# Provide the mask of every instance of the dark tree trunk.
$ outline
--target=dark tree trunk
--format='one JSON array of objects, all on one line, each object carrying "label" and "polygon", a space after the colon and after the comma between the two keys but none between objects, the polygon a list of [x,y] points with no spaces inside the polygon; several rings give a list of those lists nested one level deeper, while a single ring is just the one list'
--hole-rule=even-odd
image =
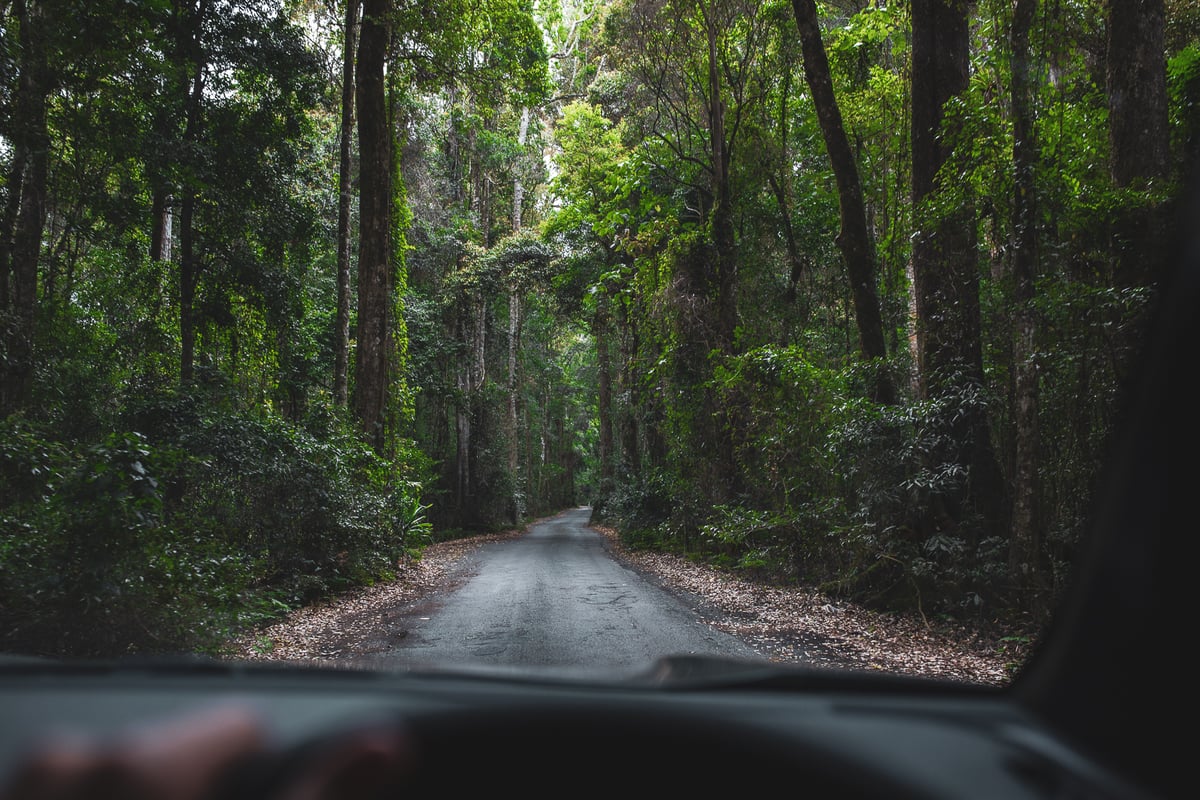
[{"label": "dark tree trunk", "polygon": [[[960,202],[957,211],[934,218],[923,206],[932,193],[948,189],[937,184],[937,174],[951,153],[940,137],[945,103],[967,89],[969,78],[969,33],[966,3],[955,0],[913,0],[911,7],[912,23],[912,198],[917,224],[912,255],[920,391],[926,398],[951,397],[984,385],[974,211],[969,202]],[[938,498],[943,505],[938,526],[957,526],[971,506],[981,512],[990,532],[1004,531],[1008,511],[1004,499],[1004,485],[991,442],[986,412],[977,404],[966,405],[954,423],[952,434],[954,446],[934,457],[964,466],[970,478],[960,494]]]},{"label": "dark tree trunk", "polygon": [[1112,177],[1117,186],[1128,186],[1138,179],[1167,178],[1170,171],[1170,162],[1164,44],[1164,0],[1109,0],[1106,75],[1109,109],[1109,132]]},{"label": "dark tree trunk", "polygon": [[344,407],[348,405],[348,373],[351,297],[351,218],[352,196],[352,140],[354,129],[355,55],[358,26],[359,0],[346,0],[344,35],[339,154],[339,195],[337,243],[337,300],[335,331],[335,359],[333,381],[334,404]]},{"label": "dark tree trunk", "polygon": [[194,303],[199,274],[194,245],[194,223],[195,193],[189,189],[184,191],[181,205],[180,260],[180,333],[181,345],[180,378],[184,384],[191,382],[194,376],[195,340],[195,324]]},{"label": "dark tree trunk", "polygon": [[620,318],[623,329],[621,339],[622,368],[618,374],[621,391],[628,399],[620,428],[621,454],[619,463],[630,476],[640,476],[642,469],[641,453],[642,449],[640,416],[643,405],[643,395],[640,380],[637,373],[637,356],[639,349],[639,335],[637,321],[632,311],[633,301],[626,297],[623,313]]},{"label": "dark tree trunk", "polygon": [[[507,410],[508,414],[508,469],[512,483],[511,510],[511,522],[516,525],[524,515],[526,506],[523,490],[525,476],[521,474],[520,451],[521,430],[520,421],[520,356],[524,285],[523,281],[516,280],[509,275],[508,386]],[[513,178],[512,229],[515,234],[522,229],[524,188],[519,176]],[[517,141],[522,152],[527,141],[531,110],[527,107],[522,109]]]},{"label": "dark tree trunk", "polygon": [[1012,492],[1012,521],[1009,560],[1010,579],[1032,608],[1036,605],[1042,585],[1038,465],[1039,436],[1038,421],[1038,377],[1035,359],[1036,318],[1033,307],[1038,266],[1039,231],[1035,172],[1040,150],[1035,133],[1029,40],[1038,0],[1016,0],[1011,32],[1011,95],[1014,133],[1013,154],[1015,173],[1012,219],[1012,262],[1015,314],[1013,337],[1013,407],[1014,445]]},{"label": "dark tree trunk", "polygon": [[[1108,26],[1106,77],[1109,111],[1110,168],[1114,183],[1120,188],[1169,178],[1171,173],[1164,43],[1164,0],[1108,0]],[[1166,239],[1164,210],[1145,206],[1127,210],[1112,228],[1116,261],[1116,283],[1120,286],[1145,286],[1157,281],[1156,267],[1162,262],[1161,242]]]},{"label": "dark tree trunk", "polygon": [[891,404],[896,400],[895,386],[883,363],[887,356],[882,317],[876,286],[874,248],[867,225],[865,205],[856,161],[848,139],[834,91],[827,58],[821,37],[814,0],[792,0],[801,41],[805,76],[814,101],[823,138],[828,151],[838,190],[841,229],[836,242],[843,255],[852,292],[861,350],[867,360],[880,360],[872,390],[874,401]]},{"label": "dark tree trunk", "polygon": [[[732,147],[726,126],[726,107],[723,96],[715,20],[710,16],[706,19],[708,46],[709,131],[712,166],[712,185],[713,206],[711,214],[717,319],[716,343],[722,354],[732,354],[735,350],[735,338],[738,320],[737,307],[737,260],[732,191],[731,169]],[[744,427],[740,407],[719,408],[710,390],[705,389],[708,408],[700,413],[709,418],[697,426],[696,434],[716,445],[717,454],[711,459],[716,472],[714,485],[710,487],[717,502],[736,495],[741,485],[736,456],[739,436]],[[717,426],[715,431],[708,433],[709,424]],[[705,451],[702,442],[697,452]]]},{"label": "dark tree trunk", "polygon": [[3,255],[6,262],[0,274],[11,286],[5,307],[0,307],[4,352],[0,367],[0,416],[21,407],[28,402],[33,376],[34,344],[37,315],[38,265],[46,219],[49,136],[47,128],[46,105],[49,78],[45,48],[42,10],[38,3],[17,1],[14,6],[20,28],[19,80],[14,125],[16,136],[14,159],[21,158],[25,164],[12,172],[20,176],[19,186],[9,185],[9,193],[19,192],[19,202],[5,204],[15,209],[11,245]]},{"label": "dark tree trunk", "polygon": [[392,336],[391,219],[391,146],[386,103],[385,64],[389,33],[390,0],[364,0],[356,86],[356,98],[359,116],[360,184],[360,234],[358,274],[358,315],[355,374],[354,409],[367,438],[377,453],[385,452],[388,383],[391,372]]},{"label": "dark tree trunk", "polygon": [[[598,455],[600,463],[600,497],[605,500],[613,487],[615,474],[613,410],[612,405],[612,367],[609,343],[610,327],[607,314],[602,310],[593,317],[593,335],[597,347],[599,437],[598,438]],[[607,299],[601,299],[603,303],[607,304]]]},{"label": "dark tree trunk", "polygon": [[725,116],[726,110],[722,95],[716,40],[717,33],[714,22],[710,20],[707,27],[709,50],[708,60],[710,105],[709,112],[709,132],[712,163],[712,184],[713,206],[711,220],[716,272],[717,338],[718,345],[724,353],[732,353],[734,349],[734,336],[737,324],[737,306],[736,302],[737,270],[735,235],[733,216],[730,162],[731,150],[726,134]]},{"label": "dark tree trunk", "polygon": [[[180,325],[181,349],[180,376],[183,383],[191,382],[194,376],[195,342],[195,319],[194,300],[200,277],[201,267],[195,249],[195,217],[196,191],[188,186],[183,193],[180,218]],[[203,64],[200,55],[196,52],[187,108],[187,121],[184,136],[184,144],[191,144],[199,138],[200,116],[203,97]],[[195,50],[199,51],[198,42],[201,16],[197,15],[194,31]]]},{"label": "dark tree trunk", "polygon": [[0,215],[0,312],[8,313],[11,301],[10,280],[12,273],[12,248],[14,231],[20,208],[21,193],[28,152],[23,143],[17,140],[14,144],[14,152],[10,164],[6,184],[7,190],[3,211]]},{"label": "dark tree trunk", "polygon": [[151,235],[149,257],[152,262],[163,261],[167,230],[166,224],[168,199],[166,190],[160,188],[155,190],[153,194],[151,210]]},{"label": "dark tree trunk", "polygon": [[982,377],[980,324],[973,210],[969,206],[935,220],[920,207],[937,188],[936,175],[950,154],[940,138],[945,103],[966,89],[969,80],[967,19],[956,0],[912,0],[912,195],[919,228],[913,242],[914,287],[918,319],[918,336],[923,395],[937,395],[952,372],[965,373],[970,378]]},{"label": "dark tree trunk", "polygon": [[[195,188],[189,185],[183,189],[180,211],[180,378],[183,383],[190,383],[194,376],[196,326],[194,302],[202,267],[195,248],[196,205],[197,195]],[[205,59],[201,43],[204,22],[209,3],[203,0],[194,7],[176,8],[176,17],[180,25],[178,33],[178,53],[181,71],[187,75],[185,113],[186,117],[182,151],[188,154],[195,150],[194,146],[201,136]],[[195,164],[184,163],[195,169]]]}]

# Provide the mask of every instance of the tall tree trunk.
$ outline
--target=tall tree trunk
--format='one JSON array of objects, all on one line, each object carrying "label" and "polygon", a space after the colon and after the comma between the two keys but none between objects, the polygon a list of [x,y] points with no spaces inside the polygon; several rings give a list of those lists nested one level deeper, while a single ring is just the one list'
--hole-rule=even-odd
[{"label": "tall tree trunk", "polygon": [[358,315],[355,375],[354,410],[368,441],[381,454],[385,451],[388,384],[391,374],[392,335],[391,225],[391,144],[386,101],[385,65],[389,34],[390,0],[364,0],[355,97],[359,114],[360,186],[360,245],[358,271]]},{"label": "tall tree trunk", "polygon": [[896,399],[895,386],[883,363],[887,356],[882,317],[877,293],[874,248],[867,225],[865,205],[856,161],[848,139],[834,91],[827,58],[821,36],[814,0],[793,0],[793,7],[801,40],[805,75],[817,112],[818,120],[834,174],[839,198],[841,229],[836,240],[845,262],[853,299],[861,349],[865,359],[879,361],[871,396],[878,402],[892,404]]},{"label": "tall tree trunk", "polygon": [[[912,260],[922,395],[930,398],[951,397],[984,385],[982,355],[978,265],[975,251],[974,210],[969,202],[960,203],[957,211],[933,218],[924,206],[931,193],[948,189],[937,184],[938,172],[951,153],[940,138],[946,102],[965,91],[969,80],[969,33],[966,3],[956,0],[912,0],[912,195],[918,231],[913,241]],[[986,413],[979,404],[968,404],[956,418],[952,435],[954,446],[934,456],[966,467],[969,478],[962,491],[952,496],[940,496],[939,526],[957,526],[971,506],[980,511],[991,533],[1004,530],[1008,511],[1004,499],[1004,485],[992,445]],[[975,528],[970,528],[968,545],[975,544]]]},{"label": "tall tree trunk", "polygon": [[510,285],[509,289],[507,414],[508,440],[507,466],[512,484],[511,509],[511,521],[514,525],[519,523],[524,514],[525,506],[522,489],[523,483],[520,473],[519,453],[520,433],[519,416],[520,358],[522,315],[522,296],[518,287]]},{"label": "tall tree trunk", "polygon": [[621,344],[622,367],[618,373],[621,393],[628,398],[619,432],[621,444],[620,465],[630,476],[639,477],[642,471],[642,425],[639,417],[643,407],[642,389],[636,363],[640,339],[637,321],[632,310],[636,304],[633,298],[625,298],[623,311],[620,316],[620,323],[622,327]]},{"label": "tall tree trunk", "polygon": [[151,233],[149,257],[152,262],[164,261],[164,249],[167,238],[167,227],[168,213],[167,208],[168,196],[165,188],[154,189],[151,208]]},{"label": "tall tree trunk", "polygon": [[[519,410],[519,358],[523,286],[510,278],[509,285],[508,376],[508,428],[509,436],[508,469],[513,485],[511,504],[512,523],[517,525],[524,513],[523,478],[520,474],[519,445],[520,441]],[[522,229],[524,188],[518,174],[513,181],[512,227],[514,234]],[[527,106],[522,112],[518,133],[518,147],[523,150],[526,143],[531,113]]]},{"label": "tall tree trunk", "polygon": [[[471,495],[471,461],[472,441],[471,370],[468,362],[458,366],[456,377],[456,385],[458,396],[455,407],[455,424],[456,442],[455,465],[455,509],[460,520],[465,513],[468,500]],[[471,340],[470,306],[465,304],[457,310],[459,315],[456,333],[459,341],[469,344]]]},{"label": "tall tree trunk", "polygon": [[725,119],[726,107],[722,97],[722,88],[717,48],[717,33],[715,21],[710,17],[707,21],[708,49],[709,127],[710,148],[712,161],[712,191],[714,203],[711,216],[712,233],[716,263],[717,342],[723,353],[732,353],[734,349],[734,336],[737,324],[735,231],[733,217],[730,163],[731,149],[727,140]]},{"label": "tall tree trunk", "polygon": [[[716,344],[722,354],[734,354],[737,325],[737,260],[731,177],[732,148],[727,131],[726,111],[717,43],[717,22],[711,6],[705,12],[708,53],[709,146],[712,163],[711,187],[713,200],[710,222],[715,268]],[[737,449],[741,432],[744,428],[741,408],[736,406],[720,407],[712,389],[705,389],[705,406],[700,413],[703,417],[694,434],[715,445],[716,453],[710,462],[715,471],[715,482],[709,489],[718,503],[737,494],[742,486],[737,464]],[[706,296],[711,297],[711,286],[705,286]],[[706,448],[701,445],[694,452],[703,452]]]},{"label": "tall tree trunk", "polygon": [[[1164,41],[1164,0],[1108,0],[1106,79],[1109,110],[1110,171],[1117,187],[1126,187],[1149,181],[1163,181],[1171,175]],[[1162,261],[1161,243],[1166,239],[1163,210],[1152,207],[1140,207],[1127,210],[1114,227],[1113,235],[1116,252],[1116,281],[1119,286],[1145,286],[1158,280],[1157,269]]]},{"label": "tall tree trunk", "polygon": [[333,397],[336,405],[346,408],[349,398],[348,385],[351,291],[351,238],[352,176],[352,140],[354,129],[355,55],[358,28],[359,0],[346,0],[342,73],[341,116],[339,151],[339,195],[337,245],[337,288],[335,334],[335,359],[333,381]]},{"label": "tall tree trunk", "polygon": [[[609,345],[610,327],[606,310],[603,306],[592,318],[593,337],[596,343],[598,380],[598,456],[600,464],[600,477],[599,494],[602,502],[606,500],[614,485],[615,472],[614,463],[614,437],[612,391],[612,362]],[[600,302],[607,306],[607,299],[602,297]]]},{"label": "tall tree trunk", "polygon": [[1039,443],[1038,414],[1038,377],[1035,360],[1036,319],[1033,306],[1038,266],[1038,231],[1035,169],[1040,154],[1035,132],[1029,40],[1038,0],[1016,0],[1011,31],[1011,97],[1013,116],[1013,157],[1015,173],[1012,219],[1012,265],[1016,313],[1013,334],[1013,421],[1015,436],[1012,489],[1012,519],[1009,558],[1010,579],[1032,607],[1038,603],[1037,589],[1042,588],[1040,517],[1038,511],[1039,483],[1037,470]]},{"label": "tall tree trunk", "polygon": [[21,177],[19,186],[8,186],[9,193],[19,192],[10,248],[6,254],[5,274],[0,276],[11,282],[7,307],[0,307],[4,352],[0,367],[0,415],[5,415],[27,403],[32,386],[35,335],[37,318],[38,265],[47,212],[47,186],[49,141],[46,104],[49,77],[43,27],[44,15],[39,3],[17,0],[14,6],[20,28],[19,82],[17,91],[15,128],[17,139],[14,156],[24,159],[24,168],[12,170]]},{"label": "tall tree trunk", "polygon": [[1138,179],[1163,179],[1169,176],[1170,163],[1164,43],[1165,12],[1163,0],[1108,0],[1106,79],[1109,107],[1109,134],[1112,178],[1118,186],[1126,187]]},{"label": "tall tree trunk", "polygon": [[[178,33],[178,52],[181,70],[187,75],[187,94],[185,104],[185,129],[183,135],[183,151],[190,154],[201,135],[202,111],[204,96],[204,74],[206,62],[201,43],[209,2],[202,0],[195,6],[188,5],[186,9],[176,8],[176,16],[180,25]],[[186,185],[183,190],[180,214],[180,378],[183,383],[190,383],[194,376],[195,344],[196,339],[194,301],[202,267],[195,251],[195,218],[197,194],[192,185]],[[187,160],[195,157],[187,154]],[[194,170],[196,165],[188,163]]]},{"label": "tall tree trunk", "polygon": [[[513,191],[512,226],[513,232],[521,231],[522,227],[524,192],[524,186],[518,174],[513,180]],[[518,130],[518,148],[523,151],[527,141],[531,112],[528,107],[523,107]]]},{"label": "tall tree trunk", "polygon": [[7,176],[5,201],[3,210],[0,214],[0,313],[8,313],[11,300],[10,280],[12,273],[12,251],[14,231],[20,208],[21,193],[28,156],[28,148],[19,140],[14,143],[14,149]]},{"label": "tall tree trunk", "polygon": [[[194,300],[201,269],[195,250],[195,221],[196,191],[189,186],[183,190],[180,219],[180,326],[181,348],[180,375],[182,383],[190,383],[194,375],[195,343],[195,319]],[[193,143],[199,137],[200,111],[203,94],[203,64],[197,60],[188,100],[187,123],[184,136],[185,143]]]},{"label": "tall tree trunk", "polygon": [[194,376],[195,342],[195,324],[194,303],[199,275],[199,270],[196,260],[194,236],[195,191],[185,188],[182,199],[180,220],[181,224],[180,243],[180,337],[181,341],[180,378],[183,383],[190,383]]}]

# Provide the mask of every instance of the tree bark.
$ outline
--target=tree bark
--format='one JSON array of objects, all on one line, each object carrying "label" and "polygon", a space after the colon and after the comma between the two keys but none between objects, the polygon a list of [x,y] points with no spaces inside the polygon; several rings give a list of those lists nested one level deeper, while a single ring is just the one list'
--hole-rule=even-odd
[{"label": "tree bark", "polygon": [[[612,361],[610,352],[608,315],[603,306],[592,319],[593,337],[596,343],[598,379],[598,456],[600,464],[600,496],[603,502],[613,488],[615,475],[614,462],[614,437],[612,391]],[[607,299],[602,297],[601,302],[607,305]]]},{"label": "tree bark", "polygon": [[733,218],[730,163],[731,149],[727,140],[725,120],[726,108],[723,99],[716,39],[717,33],[715,21],[710,16],[706,20],[708,43],[709,131],[712,166],[712,191],[714,203],[711,216],[712,235],[716,261],[717,342],[723,353],[733,353],[737,320],[736,290],[737,286],[737,268],[735,234]]},{"label": "tree bark", "polygon": [[15,212],[11,244],[3,255],[6,261],[0,276],[11,282],[11,291],[7,291],[7,305],[0,310],[8,319],[0,318],[5,351],[0,366],[0,416],[27,404],[32,386],[37,310],[38,266],[47,212],[47,185],[49,140],[46,102],[49,78],[44,39],[43,12],[38,3],[18,0],[14,5],[20,28],[19,79],[16,102],[14,159],[20,158],[22,166],[11,171],[20,177],[19,186],[9,186],[9,193],[19,192],[19,202],[9,204]]},{"label": "tree bark", "polygon": [[354,409],[367,440],[379,454],[385,451],[388,384],[391,372],[392,337],[391,302],[391,146],[386,103],[385,66],[389,34],[390,0],[364,0],[357,68],[356,99],[359,114],[360,186],[360,243],[358,271],[358,315],[355,375]]},{"label": "tree bark", "polygon": [[936,175],[951,153],[941,140],[944,104],[967,89],[969,79],[967,19],[957,0],[912,0],[912,195],[919,228],[913,242],[914,287],[919,321],[918,338],[922,364],[922,390],[926,397],[940,392],[951,371],[964,372],[971,378],[982,377],[982,363],[973,210],[968,207],[934,220],[921,206],[938,188]]},{"label": "tree bark", "polygon": [[340,137],[339,148],[339,195],[337,245],[337,300],[335,331],[335,359],[333,381],[333,397],[336,405],[346,407],[349,401],[348,378],[351,296],[351,237],[352,177],[352,140],[354,129],[355,53],[358,28],[359,0],[346,0],[344,31]]},{"label": "tree bark", "polygon": [[805,75],[817,111],[818,121],[829,156],[837,187],[840,211],[840,230],[836,241],[845,262],[854,304],[861,351],[866,359],[880,361],[872,387],[872,398],[877,402],[891,404],[896,401],[895,386],[883,363],[887,356],[882,317],[877,293],[874,248],[867,225],[865,205],[856,161],[848,139],[834,92],[829,66],[821,36],[814,0],[793,0],[793,7],[801,40]]},{"label": "tree bark", "polygon": [[[1110,170],[1113,181],[1120,188],[1169,179],[1171,170],[1164,44],[1164,0],[1108,0],[1108,32],[1105,76],[1109,107]],[[1146,205],[1127,210],[1112,228],[1116,254],[1116,283],[1120,286],[1145,286],[1157,281],[1165,232],[1165,220],[1161,209]]]},{"label": "tree bark", "polygon": [[1011,97],[1013,117],[1013,157],[1015,173],[1012,219],[1012,267],[1015,313],[1013,337],[1013,416],[1015,453],[1013,459],[1011,539],[1009,553],[1009,577],[1031,609],[1036,607],[1042,582],[1038,463],[1039,438],[1038,419],[1038,375],[1035,355],[1036,319],[1033,306],[1038,266],[1039,231],[1035,171],[1039,154],[1034,122],[1029,37],[1036,12],[1037,0],[1016,0],[1011,31]]},{"label": "tree bark", "polygon": [[151,211],[151,236],[149,252],[149,257],[152,262],[162,261],[164,257],[164,248],[166,240],[167,212],[167,192],[160,188],[153,192]]},{"label": "tree bark", "polygon": [[[508,289],[509,297],[508,362],[508,424],[509,438],[508,469],[513,485],[511,501],[511,522],[517,525],[525,512],[525,503],[522,490],[523,481],[520,472],[520,444],[519,405],[520,361],[519,357],[524,287],[510,277]],[[513,180],[512,230],[515,234],[522,229],[524,189],[518,174]],[[531,113],[527,106],[522,111],[518,132],[518,146],[522,150],[526,144]]]},{"label": "tree bark", "polygon": [[1109,131],[1111,172],[1114,182],[1123,188],[1138,179],[1167,178],[1170,171],[1170,158],[1166,90],[1166,62],[1164,52],[1164,32],[1165,16],[1163,0],[1108,0],[1106,79],[1109,107]]},{"label": "tree bark", "polygon": [[[181,344],[180,375],[182,383],[190,383],[194,376],[195,344],[196,339],[194,301],[201,270],[195,249],[195,220],[196,190],[188,185],[183,191],[180,219],[180,331]],[[183,140],[186,147],[199,139],[204,87],[204,62],[199,43],[206,4],[202,3],[189,24],[190,45],[188,49],[192,67],[192,73],[187,101],[186,122]]]},{"label": "tree bark", "polygon": [[[969,33],[966,3],[956,0],[912,0],[912,30],[912,202],[917,223],[912,252],[913,286],[916,302],[921,394],[928,398],[951,397],[984,384],[974,210],[969,202],[960,202],[957,211],[934,217],[923,207],[932,193],[947,189],[938,185],[938,172],[951,154],[941,137],[945,103],[966,90],[969,80]],[[991,442],[987,415],[978,404],[968,404],[952,425],[953,446],[934,457],[964,466],[970,478],[959,496],[938,498],[944,504],[939,525],[956,526],[971,505],[981,513],[990,532],[1005,529],[1007,513],[1003,481]]]}]

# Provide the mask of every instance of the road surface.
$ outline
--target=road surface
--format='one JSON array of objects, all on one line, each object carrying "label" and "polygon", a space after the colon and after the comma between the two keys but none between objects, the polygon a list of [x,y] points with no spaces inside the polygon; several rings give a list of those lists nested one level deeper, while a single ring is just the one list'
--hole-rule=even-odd
[{"label": "road surface", "polygon": [[408,631],[400,647],[371,659],[380,668],[406,669],[450,664],[460,668],[611,677],[644,673],[656,659],[666,655],[695,654],[762,660],[747,645],[704,624],[685,604],[615,561],[598,533],[587,527],[591,510],[582,506],[531,526],[521,538],[486,544],[472,555],[471,577],[457,589],[427,606],[420,616],[406,620]]}]

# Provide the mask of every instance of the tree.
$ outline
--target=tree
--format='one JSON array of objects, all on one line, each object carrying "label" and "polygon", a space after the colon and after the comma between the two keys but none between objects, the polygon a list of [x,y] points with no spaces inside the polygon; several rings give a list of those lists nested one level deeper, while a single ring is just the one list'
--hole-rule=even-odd
[{"label": "tree", "polygon": [[[945,137],[951,104],[968,89],[970,75],[969,64],[970,40],[967,4],[958,0],[914,0],[912,7],[912,75],[911,84],[912,202],[919,224],[912,243],[913,289],[916,301],[919,375],[925,398],[968,397],[984,387],[979,290],[974,214],[969,198],[958,193],[950,203],[936,203],[951,192],[950,178],[940,171],[951,153]],[[983,519],[998,531],[1005,530],[1004,487],[992,447],[985,405],[967,401],[953,428],[950,449],[939,456],[964,467],[970,477],[961,497],[942,497],[941,525],[957,526],[973,503],[983,514]]]},{"label": "tree", "polygon": [[1120,187],[1127,187],[1137,180],[1167,179],[1170,173],[1170,155],[1167,119],[1166,62],[1164,51],[1164,0],[1107,0],[1107,20],[1106,85],[1109,109],[1110,164],[1114,183]]},{"label": "tree", "polygon": [[862,354],[866,359],[880,361],[872,388],[873,399],[883,403],[893,403],[897,400],[894,384],[882,363],[887,356],[882,320],[876,287],[875,246],[868,231],[864,199],[856,162],[848,140],[834,93],[829,67],[819,28],[815,0],[793,0],[793,7],[803,49],[805,76],[812,95],[821,129],[837,183],[841,220],[841,230],[836,240],[845,262],[853,296]]},{"label": "tree", "polygon": [[[1145,189],[1171,178],[1164,40],[1164,0],[1107,0],[1106,86],[1109,108],[1110,169],[1114,184],[1121,188]],[[1164,209],[1154,207],[1154,198],[1139,201],[1140,207],[1128,208],[1116,227],[1114,242],[1117,259],[1116,282],[1122,286],[1143,286],[1156,281],[1155,266],[1162,261],[1160,243],[1164,237]]]},{"label": "tree", "polygon": [[352,188],[354,117],[355,67],[359,9],[359,0],[345,0],[342,55],[341,117],[339,141],[339,189],[337,243],[337,306],[335,328],[333,392],[335,402],[345,407],[349,402],[348,371],[350,329],[352,232],[351,215],[353,200]]},{"label": "tree", "polygon": [[14,7],[15,20],[19,30],[19,80],[13,116],[14,151],[8,174],[6,199],[0,232],[0,351],[0,417],[19,408],[28,401],[35,356],[34,343],[38,311],[38,266],[46,217],[47,169],[50,143],[47,128],[47,96],[50,90],[47,51],[46,9],[36,0],[16,0]]},{"label": "tree", "polygon": [[388,388],[392,373],[392,216],[391,176],[392,172],[392,141],[387,112],[385,72],[390,31],[391,0],[364,0],[362,25],[357,64],[356,101],[359,112],[360,188],[360,232],[358,276],[358,322],[356,338],[354,409],[367,438],[377,452],[383,453],[385,444]]},{"label": "tree", "polygon": [[1041,519],[1039,513],[1039,492],[1038,371],[1036,363],[1037,320],[1034,305],[1038,267],[1039,227],[1036,176],[1039,154],[1035,122],[1031,56],[1029,39],[1037,8],[1037,0],[1017,0],[1014,5],[1010,36],[1011,58],[1011,99],[1013,122],[1012,158],[1014,169],[1012,212],[1012,264],[1015,312],[1013,331],[1013,426],[1015,430],[1015,451],[1013,459],[1011,534],[1009,554],[1009,572],[1017,586],[1031,594],[1026,601],[1031,607],[1044,601],[1035,591],[1043,588]]}]

